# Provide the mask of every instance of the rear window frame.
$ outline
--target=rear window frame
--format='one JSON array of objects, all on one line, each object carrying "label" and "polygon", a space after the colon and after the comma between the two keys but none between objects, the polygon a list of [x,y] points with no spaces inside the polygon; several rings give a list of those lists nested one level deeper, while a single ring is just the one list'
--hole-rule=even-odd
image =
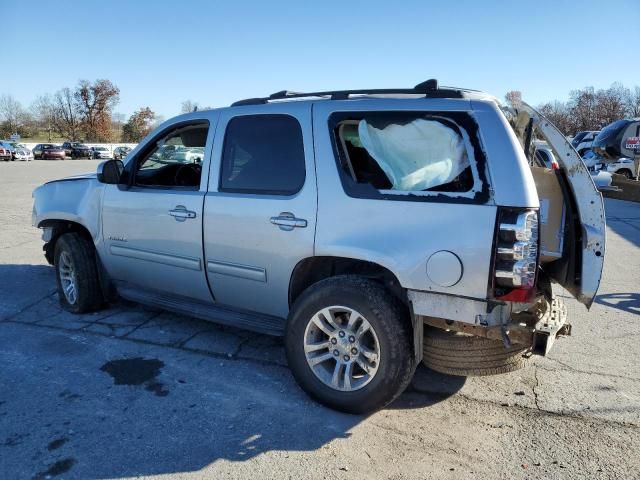
[{"label": "rear window frame", "polygon": [[[352,111],[336,111],[329,115],[328,122],[329,134],[334,155],[335,165],[345,194],[350,197],[364,199],[445,203],[485,204],[490,200],[490,187],[487,171],[487,160],[480,138],[478,122],[470,112],[460,111],[410,110],[354,110]],[[455,124],[462,133],[474,181],[473,187],[467,192],[421,191],[379,190],[369,184],[355,182],[341,164],[347,160],[343,151],[342,142],[337,133],[340,123],[346,120],[362,119],[374,115],[400,116],[405,115],[409,118],[442,119]]]}]

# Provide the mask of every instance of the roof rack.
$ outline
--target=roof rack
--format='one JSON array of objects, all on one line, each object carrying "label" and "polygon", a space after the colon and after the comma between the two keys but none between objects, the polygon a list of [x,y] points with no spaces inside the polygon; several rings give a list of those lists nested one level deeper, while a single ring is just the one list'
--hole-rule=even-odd
[{"label": "roof rack", "polygon": [[463,98],[463,94],[460,89],[450,88],[439,88],[438,83],[436,79],[430,79],[419,84],[412,88],[368,89],[309,92],[303,93],[284,90],[272,94],[267,97],[252,98],[236,101],[230,106],[254,105],[265,104],[271,101],[284,100],[313,97],[324,98],[335,100],[346,100],[352,95],[418,94],[422,94],[427,98]]}]

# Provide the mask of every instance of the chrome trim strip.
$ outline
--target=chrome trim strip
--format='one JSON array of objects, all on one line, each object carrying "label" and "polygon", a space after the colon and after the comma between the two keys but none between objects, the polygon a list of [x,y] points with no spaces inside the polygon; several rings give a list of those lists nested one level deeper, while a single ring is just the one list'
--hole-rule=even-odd
[{"label": "chrome trim strip", "polygon": [[266,273],[266,269],[262,268],[231,263],[208,260],[207,263],[207,272],[218,274],[267,283]]},{"label": "chrome trim strip", "polygon": [[110,247],[110,253],[114,255],[137,259],[191,270],[200,271],[201,269],[201,261],[197,258],[177,256],[174,255],[127,247],[112,244]]}]

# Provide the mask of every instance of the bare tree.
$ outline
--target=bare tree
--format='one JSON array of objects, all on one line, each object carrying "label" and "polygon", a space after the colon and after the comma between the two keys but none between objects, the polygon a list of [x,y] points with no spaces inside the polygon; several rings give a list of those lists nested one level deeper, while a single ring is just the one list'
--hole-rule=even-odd
[{"label": "bare tree", "polygon": [[625,100],[626,114],[630,117],[635,118],[640,117],[640,86],[635,86],[633,90],[627,90]]},{"label": "bare tree", "polygon": [[521,91],[514,90],[507,92],[505,95],[505,99],[508,104],[512,107],[515,108],[519,108],[522,102],[522,95]]},{"label": "bare tree", "polygon": [[19,101],[17,101],[12,95],[2,95],[0,98],[0,118],[2,122],[2,128],[3,134],[9,134],[17,133],[24,119],[25,113]]},{"label": "bare tree", "polygon": [[181,113],[189,113],[198,110],[199,106],[197,102],[194,102],[190,100],[187,100],[182,102],[181,109]]},{"label": "bare tree", "polygon": [[60,135],[73,141],[77,140],[81,131],[81,123],[80,116],[77,112],[73,93],[67,86],[55,93],[53,100],[54,108],[54,128]]},{"label": "bare tree", "polygon": [[538,110],[547,118],[565,135],[567,135],[575,129],[573,120],[572,122],[572,117],[568,107],[565,103],[558,101],[547,103],[539,106]]},{"label": "bare tree", "polygon": [[596,117],[597,127],[600,128],[624,117],[626,108],[625,103],[625,97],[628,91],[621,83],[613,83],[609,89],[603,90],[599,90],[596,95]]},{"label": "bare tree", "polygon": [[51,142],[52,138],[52,131],[54,128],[56,120],[56,110],[53,98],[49,94],[38,96],[31,106],[31,111],[34,118],[35,127],[40,130],[46,130],[48,134],[48,141]]},{"label": "bare tree", "polygon": [[79,113],[86,138],[93,141],[105,141],[110,140],[111,134],[111,112],[113,108],[119,101],[119,90],[110,80],[100,79],[92,83],[85,80],[80,81],[74,95],[77,112]]}]

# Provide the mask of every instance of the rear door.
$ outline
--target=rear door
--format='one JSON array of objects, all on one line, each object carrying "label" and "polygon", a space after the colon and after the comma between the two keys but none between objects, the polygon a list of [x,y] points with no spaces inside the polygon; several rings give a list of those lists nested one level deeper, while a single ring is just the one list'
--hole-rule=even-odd
[{"label": "rear door", "polygon": [[302,259],[313,256],[317,198],[311,126],[311,104],[289,102],[285,105],[262,105],[237,108],[222,112],[214,143],[214,159],[204,206],[204,242],[207,277],[217,303],[237,308],[284,318],[288,315],[288,292],[291,275],[295,267]]},{"label": "rear door", "polygon": [[606,224],[603,199],[584,163],[576,151],[556,127],[529,105],[523,103],[523,108],[532,118],[536,126],[556,153],[561,169],[557,172],[563,180],[561,184],[568,190],[565,195],[568,199],[569,212],[566,223],[568,240],[563,257],[566,262],[558,264],[562,267],[548,272],[554,279],[574,295],[578,300],[589,308],[593,302],[600,283],[604,263]]}]

